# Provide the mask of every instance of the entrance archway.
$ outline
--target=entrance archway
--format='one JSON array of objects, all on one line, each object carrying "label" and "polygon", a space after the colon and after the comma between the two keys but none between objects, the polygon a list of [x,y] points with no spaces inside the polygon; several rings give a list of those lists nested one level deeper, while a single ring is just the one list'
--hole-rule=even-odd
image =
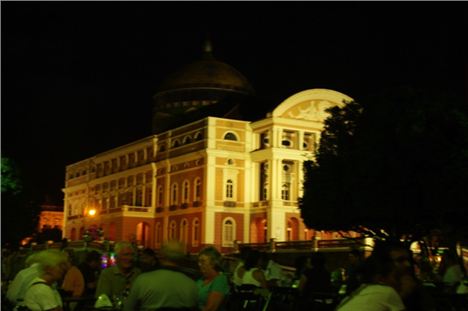
[{"label": "entrance archway", "polygon": [[136,238],[139,244],[143,245],[145,247],[149,246],[149,224],[148,224],[144,222],[141,222],[137,224],[136,231]]}]

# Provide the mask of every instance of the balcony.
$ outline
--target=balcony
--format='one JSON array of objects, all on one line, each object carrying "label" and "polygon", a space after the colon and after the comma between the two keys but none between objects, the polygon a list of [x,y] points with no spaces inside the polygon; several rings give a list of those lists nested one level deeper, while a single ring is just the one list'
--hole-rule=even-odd
[{"label": "balcony", "polygon": [[236,202],[234,201],[224,201],[224,207],[236,207]]},{"label": "balcony", "polygon": [[269,201],[257,201],[259,202],[254,202],[252,203],[252,207],[267,207],[269,205]]},{"label": "balcony", "polygon": [[83,218],[83,215],[71,215],[73,216],[68,216],[68,218],[66,219],[71,220],[76,219]]},{"label": "balcony", "polygon": [[173,211],[177,210],[178,206],[176,205],[170,205],[169,207],[169,211]]},{"label": "balcony", "polygon": [[126,206],[125,211],[136,212],[149,212],[149,207],[133,206]]},{"label": "balcony", "polygon": [[162,207],[157,207],[156,209],[156,213],[162,213],[164,210],[164,208]]},{"label": "balcony", "polygon": [[181,205],[181,209],[187,209],[189,207],[189,203],[182,203]]},{"label": "balcony", "polygon": [[201,206],[201,202],[199,201],[194,201],[192,204],[193,207],[200,207]]}]

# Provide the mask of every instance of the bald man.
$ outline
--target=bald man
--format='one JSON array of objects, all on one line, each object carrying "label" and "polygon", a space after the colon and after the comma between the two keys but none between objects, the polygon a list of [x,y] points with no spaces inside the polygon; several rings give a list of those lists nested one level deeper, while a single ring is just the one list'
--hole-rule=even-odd
[{"label": "bald man", "polygon": [[198,301],[198,290],[195,281],[180,271],[180,264],[184,258],[184,245],[178,241],[169,241],[163,245],[160,251],[161,259],[160,257],[161,268],[157,270],[141,274],[135,281],[131,289],[128,297],[124,303],[124,311],[143,310],[154,310],[160,308],[180,308],[195,309]]}]

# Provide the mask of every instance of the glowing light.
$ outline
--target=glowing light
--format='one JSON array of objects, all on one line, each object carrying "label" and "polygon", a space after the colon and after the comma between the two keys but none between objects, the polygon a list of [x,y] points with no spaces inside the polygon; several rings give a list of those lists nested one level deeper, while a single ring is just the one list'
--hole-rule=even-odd
[{"label": "glowing light", "polygon": [[90,216],[94,216],[96,214],[96,210],[95,209],[91,209],[88,211],[88,215]]}]

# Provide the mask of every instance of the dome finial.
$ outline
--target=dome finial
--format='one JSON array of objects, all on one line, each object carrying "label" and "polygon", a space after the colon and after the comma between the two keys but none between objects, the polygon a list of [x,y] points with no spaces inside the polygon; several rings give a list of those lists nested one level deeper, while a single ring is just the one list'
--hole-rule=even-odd
[{"label": "dome finial", "polygon": [[212,55],[212,53],[213,49],[211,40],[207,37],[204,44],[203,49],[203,50],[205,54]]}]

